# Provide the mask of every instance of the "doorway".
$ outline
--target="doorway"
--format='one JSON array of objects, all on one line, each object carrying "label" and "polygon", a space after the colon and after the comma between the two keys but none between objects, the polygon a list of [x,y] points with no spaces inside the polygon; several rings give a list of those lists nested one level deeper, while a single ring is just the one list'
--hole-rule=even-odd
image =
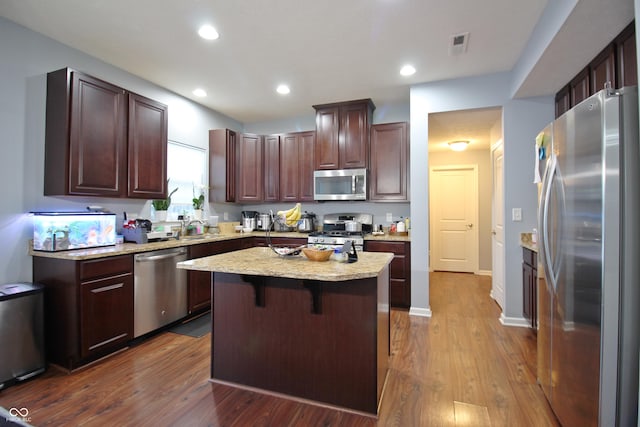
[{"label": "doorway", "polygon": [[[454,173],[452,169],[476,168],[476,196],[464,195],[464,191],[446,185],[437,189],[431,187],[437,178],[430,178],[429,217],[430,240],[429,245],[430,270],[457,271],[468,271],[475,274],[492,276],[494,267],[492,245],[493,181],[491,146],[502,139],[502,107],[490,107],[478,109],[453,111],[428,114],[428,154],[430,171],[437,167],[443,175],[448,168],[450,173]],[[442,256],[437,253],[439,243],[433,239],[438,234],[442,237],[452,236],[459,241],[465,240],[462,231],[452,232],[444,232],[445,228],[435,226],[435,221],[442,221],[439,210],[458,208],[463,203],[468,203],[469,197],[475,197],[475,217],[465,222],[460,220],[458,225],[464,225],[467,235],[476,234],[475,240],[462,245],[475,247],[475,255]],[[466,150],[459,152],[451,150],[449,141],[464,140],[468,141]],[[463,268],[450,262],[445,262],[443,266],[440,260],[447,261],[447,258],[470,259]],[[462,201],[454,202],[444,199],[437,201],[433,198],[439,199],[438,191],[451,199],[460,192]],[[458,243],[439,244],[441,248],[452,252]],[[459,184],[465,181],[462,177],[448,178],[458,180]],[[455,213],[445,212],[445,217]],[[439,234],[436,229],[442,230]]]}]

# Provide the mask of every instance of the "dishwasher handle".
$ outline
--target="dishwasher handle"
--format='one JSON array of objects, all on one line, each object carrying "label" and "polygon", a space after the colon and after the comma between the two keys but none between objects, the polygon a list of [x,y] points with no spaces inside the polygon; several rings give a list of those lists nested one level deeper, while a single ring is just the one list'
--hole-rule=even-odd
[{"label": "dishwasher handle", "polygon": [[187,249],[181,249],[174,251],[168,253],[158,254],[151,253],[147,255],[143,254],[139,254],[135,256],[135,262],[148,262],[161,260],[168,259],[187,254]]}]

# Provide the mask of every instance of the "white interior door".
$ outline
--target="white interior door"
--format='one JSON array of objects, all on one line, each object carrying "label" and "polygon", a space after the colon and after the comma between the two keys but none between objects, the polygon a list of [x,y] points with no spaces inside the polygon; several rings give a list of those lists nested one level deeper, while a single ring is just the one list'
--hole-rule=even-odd
[{"label": "white interior door", "polygon": [[505,268],[504,263],[505,256],[504,249],[504,197],[503,178],[504,174],[503,163],[503,145],[501,140],[492,147],[492,167],[493,171],[492,194],[492,285],[491,296],[503,309],[505,296],[504,287]]},{"label": "white interior door", "polygon": [[431,265],[434,270],[461,272],[476,272],[478,268],[478,188],[477,165],[466,166],[440,166],[430,168],[430,191]]}]

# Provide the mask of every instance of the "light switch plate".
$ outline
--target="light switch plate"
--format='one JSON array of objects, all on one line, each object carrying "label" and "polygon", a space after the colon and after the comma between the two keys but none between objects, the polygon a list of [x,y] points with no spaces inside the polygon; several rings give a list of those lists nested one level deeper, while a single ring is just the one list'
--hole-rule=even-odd
[{"label": "light switch plate", "polygon": [[522,209],[520,208],[513,208],[512,211],[512,221],[522,221]]},{"label": "light switch plate", "polygon": [[392,214],[393,213],[386,213],[386,222],[391,222],[393,221]]},{"label": "light switch plate", "polygon": [[228,212],[224,212],[223,215],[223,217],[224,221],[228,221],[229,217],[228,219]]}]

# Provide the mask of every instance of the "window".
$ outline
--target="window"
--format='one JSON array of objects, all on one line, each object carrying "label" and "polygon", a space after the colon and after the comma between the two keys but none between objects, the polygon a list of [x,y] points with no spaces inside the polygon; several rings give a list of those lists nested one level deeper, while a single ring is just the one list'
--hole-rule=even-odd
[{"label": "window", "polygon": [[205,196],[205,206],[207,206],[208,196],[206,189],[207,180],[206,167],[206,150],[178,142],[169,140],[168,142],[167,159],[167,175],[169,180],[168,189],[169,193],[176,188],[178,189],[171,197],[172,201],[168,211],[168,220],[176,220],[178,215],[188,215],[192,216],[194,211],[192,203],[192,198],[199,196],[202,192]]}]

